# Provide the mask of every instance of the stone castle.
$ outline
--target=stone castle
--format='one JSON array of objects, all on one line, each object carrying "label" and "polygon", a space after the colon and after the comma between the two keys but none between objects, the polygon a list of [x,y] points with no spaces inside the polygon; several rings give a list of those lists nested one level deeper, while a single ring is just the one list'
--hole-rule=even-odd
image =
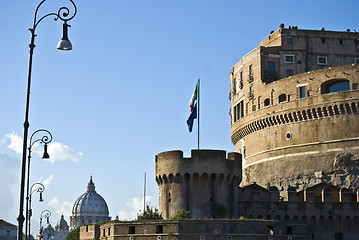
[{"label": "stone castle", "polygon": [[[156,181],[159,187],[159,209],[165,221],[155,222],[111,222],[96,226],[81,227],[80,240],[158,239],[217,239],[230,240],[234,239],[325,240],[359,240],[359,127],[357,123],[359,119],[359,33],[347,31],[303,30],[293,26],[286,28],[281,24],[280,29],[272,33],[230,69],[231,95],[231,138],[235,148],[234,154],[218,150],[192,150],[190,157],[184,157],[182,151],[171,151],[159,153],[155,158],[156,172]],[[178,208],[189,211],[193,221],[174,221],[170,218],[176,214]]]}]

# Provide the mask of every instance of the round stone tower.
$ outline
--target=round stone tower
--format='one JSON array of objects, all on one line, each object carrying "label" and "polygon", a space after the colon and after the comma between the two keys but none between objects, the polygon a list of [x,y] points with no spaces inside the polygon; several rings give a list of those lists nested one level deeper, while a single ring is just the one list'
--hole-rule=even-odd
[{"label": "round stone tower", "polygon": [[165,219],[169,219],[177,214],[177,210],[185,210],[190,212],[191,217],[198,218],[238,218],[238,186],[241,181],[241,155],[237,153],[229,153],[226,159],[226,152],[219,150],[191,150],[191,158],[184,158],[182,151],[177,150],[159,153],[156,157],[156,181],[159,187],[159,210]]},{"label": "round stone tower", "polygon": [[231,70],[230,77],[232,89],[231,94],[232,116],[231,138],[237,152],[242,153],[243,159],[243,179],[240,186],[245,186],[255,182],[263,187],[276,186],[284,198],[286,189],[293,187],[298,191],[302,191],[307,187],[322,183],[329,183],[340,188],[348,188],[355,192],[359,182],[358,176],[359,158],[359,127],[357,123],[359,119],[359,64],[347,64],[359,61],[358,33],[345,33],[344,40],[351,43],[342,48],[337,48],[336,41],[329,41],[324,49],[320,41],[324,42],[330,39],[337,39],[343,33],[331,32],[281,29],[262,41],[258,47],[243,57]]}]

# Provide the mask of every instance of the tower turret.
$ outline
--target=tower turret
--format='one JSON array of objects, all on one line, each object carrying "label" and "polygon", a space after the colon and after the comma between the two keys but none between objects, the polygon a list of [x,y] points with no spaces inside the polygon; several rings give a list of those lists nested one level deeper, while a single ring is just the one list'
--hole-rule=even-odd
[{"label": "tower turret", "polygon": [[176,215],[177,209],[182,210],[190,211],[191,217],[200,218],[238,218],[238,186],[241,180],[241,155],[238,153],[229,153],[226,159],[226,151],[216,150],[191,150],[191,158],[184,158],[182,151],[177,150],[159,153],[156,157],[156,181],[159,187],[159,209],[165,220]]}]

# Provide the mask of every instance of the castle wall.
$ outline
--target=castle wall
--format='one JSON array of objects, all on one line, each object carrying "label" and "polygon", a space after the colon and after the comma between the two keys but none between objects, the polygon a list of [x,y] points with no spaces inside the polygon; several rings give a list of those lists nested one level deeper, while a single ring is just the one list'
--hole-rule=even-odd
[{"label": "castle wall", "polygon": [[280,197],[278,189],[272,186],[267,189],[255,184],[249,185],[240,189],[239,204],[239,208],[240,216],[250,219],[255,219],[274,220],[285,223],[300,223],[308,225],[309,231],[315,240],[336,239],[339,235],[343,239],[354,240],[359,238],[359,203],[356,196],[356,191],[351,191],[345,188],[340,189],[331,185],[322,183],[310,187],[298,193],[293,186],[285,190],[286,194],[285,197]]},{"label": "castle wall", "polygon": [[229,153],[226,159],[226,151],[212,150],[192,150],[191,154],[191,158],[183,158],[183,151],[172,151],[160,153],[156,156],[156,181],[159,187],[159,210],[165,219],[169,219],[177,214],[177,210],[182,210],[190,211],[191,217],[206,218],[216,218],[220,217],[233,218],[237,218],[238,185],[241,180],[241,161],[240,154],[236,153]]},{"label": "castle wall", "polygon": [[[308,227],[304,224],[286,224],[272,220],[268,221],[258,220],[183,220],[181,221],[158,221],[136,222],[111,222],[103,225],[98,229],[99,235],[98,240],[120,240],[124,239],[137,240],[151,240],[155,239],[160,240],[258,240],[265,239],[288,240],[289,237],[294,239],[303,240],[309,240]],[[82,231],[84,227],[81,227],[80,236],[80,240],[86,240],[84,231]]]}]

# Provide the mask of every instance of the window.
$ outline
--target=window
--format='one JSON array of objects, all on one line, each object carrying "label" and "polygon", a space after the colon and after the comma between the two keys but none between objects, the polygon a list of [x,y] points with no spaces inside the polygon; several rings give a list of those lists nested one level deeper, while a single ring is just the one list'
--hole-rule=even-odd
[{"label": "window", "polygon": [[163,233],[163,225],[156,225],[156,234],[160,234]]},{"label": "window", "polygon": [[240,84],[239,82],[240,86],[240,89],[244,88],[243,87],[243,72],[240,72]]},{"label": "window", "polygon": [[270,104],[270,99],[268,98],[264,100],[264,106],[269,106]]},{"label": "window", "polygon": [[6,236],[10,236],[11,231],[10,230],[6,230]]},{"label": "window", "polygon": [[286,77],[292,76],[294,74],[293,69],[287,69],[286,72]]},{"label": "window", "polygon": [[259,95],[258,100],[258,109],[262,108],[261,107],[260,103],[261,105],[261,97]]},{"label": "window", "polygon": [[352,86],[352,90],[357,90],[358,88],[358,83],[353,83]]},{"label": "window", "polygon": [[324,82],[321,86],[321,92],[322,94],[329,93],[340,92],[345,91],[349,91],[350,89],[350,84],[349,80],[341,79],[336,79],[334,80],[330,80],[326,82]]},{"label": "window", "polygon": [[233,94],[236,94],[236,80],[237,82],[236,78],[234,78],[233,83]]},{"label": "window", "polygon": [[293,38],[288,38],[287,41],[288,46],[289,45],[293,45]]},{"label": "window", "polygon": [[335,233],[334,238],[334,240],[343,240],[343,234],[341,233]]},{"label": "window", "polygon": [[240,118],[244,117],[244,104],[243,100],[241,101],[236,105],[234,107],[234,122],[238,121]]},{"label": "window", "polygon": [[279,96],[279,103],[286,101],[286,94],[282,94],[280,95]]},{"label": "window", "polygon": [[254,80],[253,77],[253,66],[251,65],[249,65],[249,76],[248,81],[249,83],[253,81]]},{"label": "window", "polygon": [[306,96],[306,87],[304,86],[300,87],[299,88],[299,97],[301,98],[305,98]]},{"label": "window", "polygon": [[359,43],[359,40],[357,39],[356,40],[355,38],[354,43],[357,47]]},{"label": "window", "polygon": [[326,38],[322,38],[321,40],[322,44],[325,44],[326,42]]},{"label": "window", "polygon": [[354,64],[355,63],[359,63],[359,58],[355,58]]},{"label": "window", "polygon": [[135,234],[135,226],[129,226],[129,229],[128,234]]},{"label": "window", "polygon": [[338,41],[339,45],[343,45],[343,39],[339,39]]},{"label": "window", "polygon": [[270,74],[274,74],[275,72],[275,63],[271,61],[268,61],[268,73]]},{"label": "window", "polygon": [[317,64],[320,65],[327,65],[327,57],[325,56],[318,56],[317,59]]},{"label": "window", "polygon": [[285,55],[285,57],[284,62],[287,63],[293,63],[294,61],[294,55]]}]

